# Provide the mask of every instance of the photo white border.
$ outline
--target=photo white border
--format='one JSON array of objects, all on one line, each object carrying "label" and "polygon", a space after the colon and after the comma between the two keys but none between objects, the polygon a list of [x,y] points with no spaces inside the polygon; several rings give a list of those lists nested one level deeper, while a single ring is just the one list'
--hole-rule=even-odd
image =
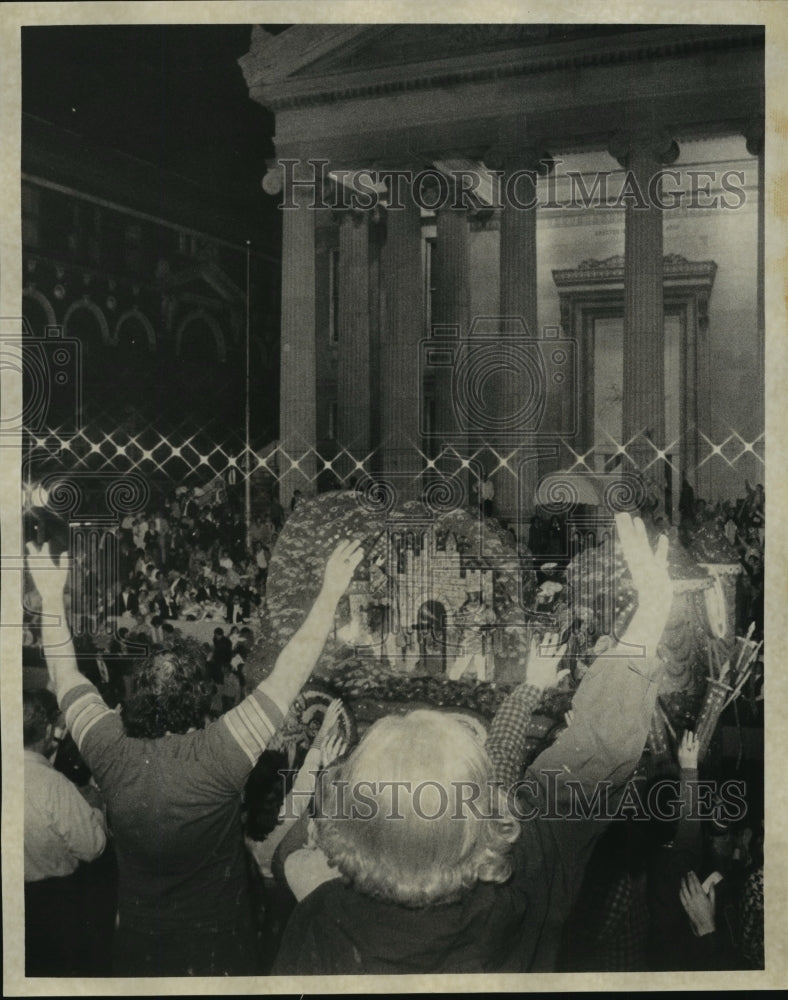
[{"label": "photo white border", "polygon": [[[7,3],[0,7],[0,159],[3,183],[0,198],[0,317],[20,316],[22,279],[20,182],[21,80],[20,28],[24,25],[71,24],[220,24],[441,22],[664,23],[765,24],[766,36],[766,472],[768,522],[766,568],[767,675],[766,772],[766,971],[743,972],[433,976],[256,977],[225,979],[25,979],[24,970],[23,902],[21,893],[22,839],[21,628],[0,627],[0,706],[2,726],[2,849],[4,996],[339,993],[640,990],[679,989],[759,989],[781,987],[788,981],[788,837],[786,792],[781,783],[788,754],[788,736],[782,727],[787,708],[788,670],[781,662],[778,643],[788,620],[788,564],[786,542],[788,505],[783,509],[788,461],[784,395],[788,382],[788,4],[763,0],[698,0],[694,4],[632,0],[600,2],[555,0],[549,4],[503,0],[481,4],[462,0],[446,3],[335,0],[330,5],[303,0],[299,3],[264,0],[260,2],[187,3]],[[0,512],[2,531],[2,599],[0,623],[20,621],[21,474],[19,449],[0,447]],[[1,413],[6,416],[21,411],[21,378],[2,370]]]}]

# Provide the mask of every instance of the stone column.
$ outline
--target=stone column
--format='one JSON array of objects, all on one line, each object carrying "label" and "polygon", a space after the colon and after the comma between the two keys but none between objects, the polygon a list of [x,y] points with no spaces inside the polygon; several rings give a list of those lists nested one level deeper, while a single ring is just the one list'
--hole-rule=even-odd
[{"label": "stone column", "polygon": [[[653,462],[656,448],[665,448],[664,389],[663,230],[662,210],[656,202],[660,193],[658,173],[662,164],[675,161],[679,149],[668,133],[618,135],[609,148],[626,170],[624,196],[626,205],[625,226],[623,347],[623,436],[630,462],[641,470]],[[650,475],[660,496],[664,484],[660,465],[652,465]]]},{"label": "stone column", "polygon": [[536,181],[536,170],[538,159],[532,152],[526,152],[515,161],[511,159],[505,163],[506,177],[512,177],[515,171],[534,171],[520,175],[509,193],[515,197],[502,201],[500,232],[500,303],[502,316],[522,318],[531,337],[536,336],[537,314]]},{"label": "stone column", "polygon": [[408,192],[404,198],[404,208],[387,210],[380,262],[381,306],[380,340],[381,448],[380,470],[382,478],[389,472],[399,498],[410,499],[420,495],[419,475],[422,468],[419,410],[421,403],[421,369],[418,346],[424,335],[425,313],[420,211]]},{"label": "stone column", "polygon": [[[467,213],[464,209],[452,208],[450,198],[447,205],[437,213],[435,251],[433,261],[435,289],[433,304],[432,326],[456,327],[457,338],[453,346],[457,358],[462,340],[467,337],[469,324],[469,262]],[[438,437],[438,455],[444,446],[463,447],[459,439],[462,429],[458,423],[452,396],[452,370],[449,366],[434,369],[435,432]]]},{"label": "stone column", "polygon": [[[499,258],[500,280],[500,316],[511,318],[509,334],[517,330],[518,320],[522,321],[528,338],[537,338],[536,170],[539,164],[545,162],[546,155],[540,156],[536,150],[530,149],[504,157],[502,164],[505,181],[501,213]],[[538,482],[538,464],[535,460],[527,461],[526,449],[517,446],[520,442],[508,438],[489,442],[503,458],[518,449],[507,461],[509,467],[498,470],[493,481],[495,494],[494,509],[500,520],[511,523],[519,539],[523,530],[523,523],[531,512]],[[516,360],[512,358],[512,365],[501,369],[496,410],[503,417],[517,413],[523,405],[523,379]],[[519,510],[520,503],[529,505],[527,510]]]},{"label": "stone column", "polygon": [[299,489],[307,495],[313,491],[316,474],[316,345],[315,340],[316,302],[315,279],[315,212],[312,208],[314,193],[307,188],[296,187],[291,194],[298,208],[283,209],[281,353],[280,378],[280,444],[279,467],[280,502],[287,511],[294,490]]},{"label": "stone column", "polygon": [[[358,461],[364,459],[370,451],[370,417],[371,413],[370,370],[369,237],[368,219],[365,213],[346,211],[342,216],[340,223],[339,248],[338,411],[338,445],[350,452]],[[349,459],[340,458],[337,463],[338,472],[346,474],[352,471],[353,464]]]}]

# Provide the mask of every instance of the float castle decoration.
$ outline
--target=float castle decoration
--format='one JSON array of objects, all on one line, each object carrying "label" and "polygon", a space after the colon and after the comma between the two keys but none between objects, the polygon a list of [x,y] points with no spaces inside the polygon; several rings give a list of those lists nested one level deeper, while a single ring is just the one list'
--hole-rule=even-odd
[{"label": "float castle decoration", "polygon": [[444,674],[455,680],[468,673],[480,680],[494,680],[497,622],[493,564],[482,556],[468,551],[467,537],[435,524],[393,530],[386,540],[386,554],[371,563],[369,573],[352,582],[348,594],[348,620],[336,630],[336,638],[356,647],[360,655],[370,654],[388,660],[390,667],[399,671]]}]

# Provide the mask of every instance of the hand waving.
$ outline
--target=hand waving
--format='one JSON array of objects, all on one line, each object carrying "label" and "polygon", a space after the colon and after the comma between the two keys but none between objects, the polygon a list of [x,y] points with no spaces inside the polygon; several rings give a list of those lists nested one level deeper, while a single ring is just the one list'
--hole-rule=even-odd
[{"label": "hand waving", "polygon": [[49,544],[45,541],[38,549],[33,542],[28,542],[26,546],[28,555],[27,566],[33,581],[41,597],[43,608],[61,604],[63,600],[64,589],[68,580],[71,563],[67,553],[63,552],[57,561],[51,554]]},{"label": "hand waving", "polygon": [[626,513],[616,514],[616,525],[625,560],[630,571],[634,585],[638,593],[640,607],[648,607],[653,614],[667,617],[673,594],[672,584],[667,570],[668,539],[666,535],[660,535],[655,551],[652,550],[643,521]]},{"label": "hand waving", "polygon": [[684,733],[678,747],[678,761],[679,765],[682,770],[697,770],[698,764],[698,755],[699,749],[697,740],[693,731],[687,729]]},{"label": "hand waving", "polygon": [[682,879],[679,894],[681,904],[688,916],[694,936],[702,936],[715,931],[715,890],[712,884],[707,895],[694,871],[690,871]]},{"label": "hand waving", "polygon": [[340,718],[343,705],[341,699],[336,698],[332,700],[326,709],[320,728],[317,735],[322,739],[328,737],[334,729]]},{"label": "hand waving", "polygon": [[342,756],[346,748],[346,742],[342,737],[335,733],[326,738],[321,747],[321,768],[326,768],[341,756]]},{"label": "hand waving", "polygon": [[558,670],[567,648],[567,644],[560,645],[558,632],[545,635],[542,641],[535,637],[531,643],[526,675],[526,679],[528,684],[541,690],[557,686],[561,679],[569,673],[568,669]]},{"label": "hand waving", "polygon": [[337,600],[344,594],[356,568],[365,555],[360,540],[355,540],[345,540],[339,543],[329,557],[324,572],[323,591]]}]

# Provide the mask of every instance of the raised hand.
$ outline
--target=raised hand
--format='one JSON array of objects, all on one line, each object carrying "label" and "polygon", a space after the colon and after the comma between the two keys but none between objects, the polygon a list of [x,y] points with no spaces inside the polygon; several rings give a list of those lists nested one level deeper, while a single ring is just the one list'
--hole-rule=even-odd
[{"label": "raised hand", "polygon": [[694,871],[690,871],[682,879],[679,894],[681,904],[688,916],[693,933],[697,936],[702,936],[715,931],[715,890],[712,884],[707,895]]},{"label": "raised hand", "polygon": [[328,706],[326,710],[319,730],[317,734],[319,738],[325,738],[329,736],[336,726],[340,718],[343,705],[341,699],[333,699]]},{"label": "raised hand", "polygon": [[642,520],[627,513],[621,513],[616,516],[616,523],[620,544],[635,587],[638,593],[639,611],[644,609],[658,623],[660,634],[669,613],[673,595],[672,583],[667,569],[668,539],[666,535],[661,535],[658,540],[656,550],[652,549]]},{"label": "raised hand", "polygon": [[698,764],[698,757],[699,747],[698,742],[693,731],[687,729],[684,733],[678,747],[678,759],[679,765],[682,770],[697,770]]},{"label": "raised hand", "polygon": [[341,756],[345,752],[346,746],[346,742],[338,733],[333,733],[326,738],[321,747],[321,768],[326,768]]},{"label": "raised hand", "polygon": [[341,541],[329,557],[324,571],[323,592],[329,594],[337,600],[344,594],[356,568],[364,557],[364,551],[360,539]]},{"label": "raised hand", "polygon": [[558,670],[567,648],[567,644],[559,645],[559,633],[551,633],[544,636],[543,640],[533,639],[530,646],[526,676],[526,680],[528,684],[541,690],[557,686],[561,679],[569,673],[568,669]]},{"label": "raised hand", "polygon": [[29,572],[42,600],[42,608],[46,608],[63,604],[63,596],[70,570],[70,559],[64,551],[57,561],[50,553],[49,542],[44,542],[39,548],[32,542],[27,542],[26,549],[28,554],[27,565]]},{"label": "raised hand", "polygon": [[630,571],[634,585],[641,599],[645,598],[650,601],[660,599],[665,601],[669,604],[672,599],[672,585],[667,569],[668,539],[666,535],[660,535],[657,543],[656,550],[652,550],[643,521],[626,513],[618,513],[616,517],[616,525],[625,560]]}]

